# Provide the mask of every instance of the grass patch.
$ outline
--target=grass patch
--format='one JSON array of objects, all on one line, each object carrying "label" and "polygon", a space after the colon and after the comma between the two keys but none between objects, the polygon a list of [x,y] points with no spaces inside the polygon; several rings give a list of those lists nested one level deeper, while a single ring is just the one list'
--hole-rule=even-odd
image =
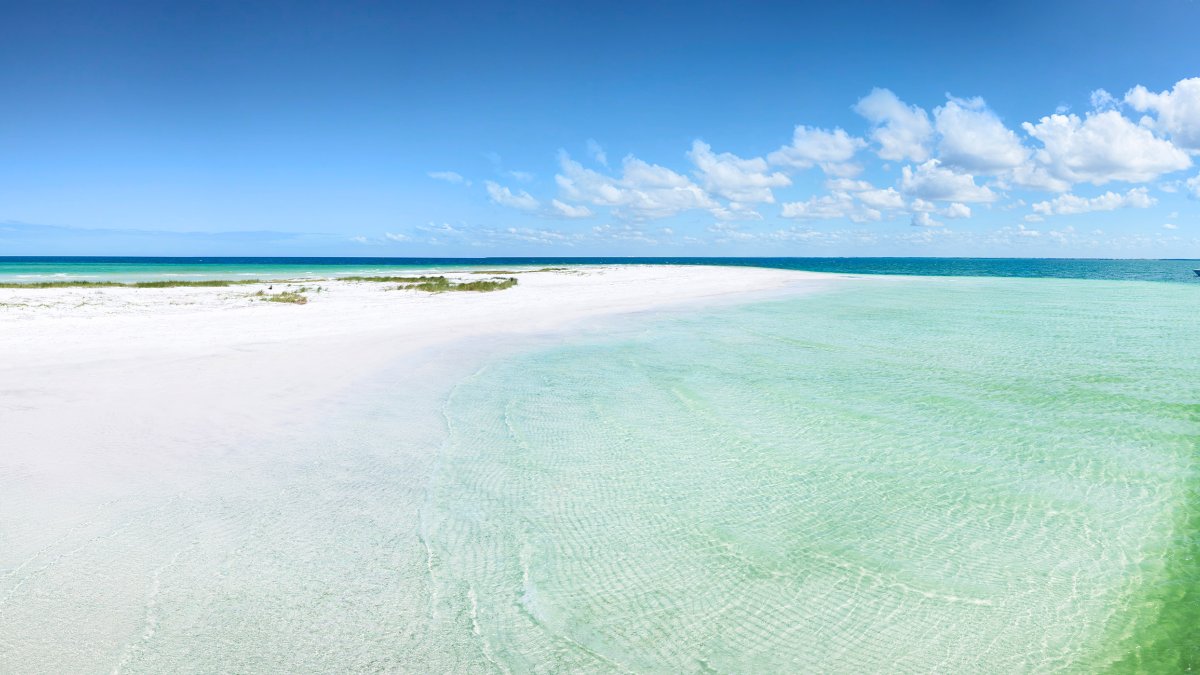
[{"label": "grass patch", "polygon": [[452,291],[487,292],[507,289],[517,285],[518,280],[514,277],[466,282],[456,282],[444,276],[351,276],[337,278],[343,281],[379,282],[398,283],[397,290],[416,290],[435,293]]},{"label": "grass patch", "polygon": [[263,301],[270,302],[292,304],[303,305],[308,303],[307,297],[298,291],[286,291],[276,294],[266,294],[263,290],[254,295]]},{"label": "grass patch", "polygon": [[489,292],[507,289],[517,285],[518,281],[515,277],[500,279],[485,280],[466,282],[455,282],[440,276],[438,277],[427,277],[418,282],[403,284],[397,288],[401,290],[416,290],[435,293],[454,291],[475,292]]},{"label": "grass patch", "polygon": [[122,282],[100,281],[66,281],[32,282],[25,283],[17,282],[8,282],[0,283],[0,288],[21,289],[80,288],[107,288],[111,287],[134,288],[166,288],[189,287],[227,287],[231,286],[264,283],[258,280],[221,280],[187,281],[150,281],[126,283]]}]

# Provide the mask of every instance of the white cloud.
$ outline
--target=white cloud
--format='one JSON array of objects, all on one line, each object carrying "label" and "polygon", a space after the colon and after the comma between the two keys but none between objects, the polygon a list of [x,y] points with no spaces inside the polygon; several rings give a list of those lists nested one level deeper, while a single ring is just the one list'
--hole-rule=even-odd
[{"label": "white cloud", "polygon": [[401,242],[410,241],[411,237],[405,234],[401,233],[395,233],[387,232],[383,235],[387,240],[395,242]]},{"label": "white cloud", "polygon": [[885,160],[922,162],[929,158],[929,144],[934,133],[927,112],[920,107],[907,105],[889,90],[876,88],[854,106],[854,110],[873,124],[871,138],[879,145],[878,156]]},{"label": "white cloud", "polygon": [[848,178],[831,178],[826,180],[824,184],[826,189],[855,192],[874,189],[874,187],[870,182]]},{"label": "white cloud", "polygon": [[1198,175],[1187,180],[1185,184],[1194,197],[1200,198],[1200,173]]},{"label": "white cloud", "polygon": [[450,171],[433,171],[427,172],[427,176],[433,179],[456,184],[469,184],[469,182],[461,175],[456,172]]},{"label": "white cloud", "polygon": [[551,207],[557,215],[568,218],[584,218],[592,216],[593,212],[587,207],[582,205],[573,205],[565,203],[557,199],[551,200]]},{"label": "white cloud", "polygon": [[762,220],[762,215],[751,206],[737,202],[729,202],[727,206],[717,206],[710,209],[710,212],[719,220],[727,221],[742,220]]},{"label": "white cloud", "polygon": [[589,138],[586,143],[588,155],[596,162],[606,167],[608,166],[608,161],[606,153],[600,144],[595,140]]},{"label": "white cloud", "polygon": [[761,158],[744,159],[730,153],[714,154],[709,145],[697,139],[688,155],[697,168],[695,174],[700,180],[706,190],[733,201],[755,203],[759,202],[774,203],[775,199],[771,188],[790,185],[791,181],[783,172],[767,173],[769,169],[767,161]]},{"label": "white cloud", "polygon": [[940,215],[952,219],[962,219],[971,217],[971,210],[967,205],[955,202],[951,204],[940,211]]},{"label": "white cloud", "polygon": [[988,109],[982,98],[970,99],[950,98],[948,102],[934,111],[936,129],[941,136],[938,145],[938,156],[944,164],[957,167],[973,173],[993,173],[1014,168],[1022,164],[1031,152],[1023,146],[1015,133],[1006,127],[994,113]]},{"label": "white cloud", "polygon": [[1178,225],[1171,223],[1166,223],[1161,226],[1165,229],[1172,230],[1178,229]]},{"label": "white cloud", "polygon": [[586,168],[560,150],[560,174],[556,175],[556,180],[564,197],[573,201],[586,202],[594,205],[615,207],[618,216],[640,218],[658,218],[671,216],[686,210],[719,208],[719,204],[690,179],[667,168],[647,163],[632,156],[627,156],[623,161],[621,178],[608,176]]},{"label": "white cloud", "polygon": [[440,224],[430,221],[426,226],[417,226],[420,231],[435,235],[453,236],[456,237],[464,234],[463,230],[457,228],[446,222]]},{"label": "white cloud", "polygon": [[486,181],[485,185],[489,196],[493,202],[499,205],[521,210],[531,211],[537,209],[540,205],[539,201],[527,192],[521,191],[514,193],[508,188],[491,181]]},{"label": "white cloud", "polygon": [[1149,196],[1147,188],[1134,188],[1123,194],[1110,191],[1093,198],[1085,198],[1070,194],[1061,195],[1053,200],[1035,203],[1031,206],[1035,213],[1046,215],[1067,215],[1101,211],[1110,211],[1121,208],[1149,208],[1158,202]]},{"label": "white cloud", "polygon": [[544,245],[555,245],[574,246],[579,237],[559,232],[554,230],[510,227],[502,230],[495,230],[490,233],[494,238]]},{"label": "white cloud", "polygon": [[1139,112],[1155,112],[1155,118],[1144,118],[1142,123],[1150,126],[1160,133],[1168,135],[1177,145],[1195,151],[1200,151],[1200,77],[1179,80],[1171,90],[1155,93],[1149,91],[1144,86],[1138,85],[1126,93],[1124,101]]},{"label": "white cloud", "polygon": [[869,207],[856,201],[853,196],[845,192],[835,192],[822,197],[814,197],[806,201],[786,203],[782,205],[781,215],[788,218],[811,219],[833,219],[846,218],[856,223],[881,220],[882,216],[881,211]]},{"label": "white cloud", "polygon": [[534,177],[532,173],[521,171],[512,170],[506,172],[507,175],[519,181],[524,182],[532,181]]},{"label": "white cloud", "polygon": [[1045,148],[1036,152],[1036,160],[1055,178],[1075,183],[1087,181],[1098,185],[1112,181],[1147,182],[1165,173],[1187,168],[1192,164],[1186,153],[1165,140],[1158,138],[1148,128],[1137,126],[1114,109],[1089,115],[1082,119],[1075,115],[1054,115],[1043,117],[1037,124],[1027,123],[1021,125],[1029,134],[1042,142]]},{"label": "white cloud", "polygon": [[890,187],[885,189],[872,189],[859,191],[856,195],[859,200],[870,207],[878,209],[899,209],[904,207],[904,198],[898,191]]},{"label": "white cloud", "polygon": [[1072,182],[1053,177],[1046,167],[1040,165],[1033,161],[1029,161],[1004,174],[1003,181],[1021,187],[1043,191],[1058,192],[1065,192],[1071,188]]},{"label": "white cloud", "polygon": [[939,227],[943,225],[943,223],[937,221],[932,218],[928,212],[922,211],[913,214],[911,225],[917,227]]},{"label": "white cloud", "polygon": [[1090,97],[1090,102],[1093,109],[1100,111],[1113,109],[1117,108],[1118,100],[1102,87],[1091,92]]},{"label": "white cloud", "polygon": [[837,176],[852,176],[857,174],[862,168],[848,162],[866,144],[862,139],[851,136],[839,127],[832,131],[800,125],[795,127],[792,143],[769,154],[768,159],[772,164],[794,168],[809,168],[818,164],[828,173]]},{"label": "white cloud", "polygon": [[369,240],[364,236],[358,235],[360,236],[354,236],[349,239],[354,242],[360,244],[369,244]]},{"label": "white cloud", "polygon": [[995,193],[985,186],[975,185],[973,175],[955,172],[942,166],[940,161],[935,159],[919,165],[915,170],[910,166],[903,167],[899,185],[902,192],[910,196],[927,200],[965,202],[990,202],[996,199]]}]

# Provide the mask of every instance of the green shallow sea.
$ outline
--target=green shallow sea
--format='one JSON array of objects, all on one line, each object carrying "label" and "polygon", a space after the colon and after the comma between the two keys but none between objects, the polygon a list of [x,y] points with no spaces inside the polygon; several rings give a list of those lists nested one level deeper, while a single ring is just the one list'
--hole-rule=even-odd
[{"label": "green shallow sea", "polygon": [[1177,671],[1200,666],[1200,292],[1189,286],[1137,282],[956,279],[858,282],[828,293],[646,323],[628,334],[562,345],[493,363],[455,388],[446,410],[450,434],[429,494],[425,529],[441,596],[434,613],[469,607],[478,661],[518,672],[553,670],[871,672]]},{"label": "green shallow sea", "polygon": [[847,280],[818,293],[723,307],[637,316],[498,349],[471,345],[389,370],[313,425],[298,422],[290,437],[214,448],[184,488],[144,490],[100,505],[78,522],[60,520],[37,531],[0,525],[0,672],[830,672],[1177,672],[1200,668],[1200,289],[1186,284],[1094,280],[877,277]]}]

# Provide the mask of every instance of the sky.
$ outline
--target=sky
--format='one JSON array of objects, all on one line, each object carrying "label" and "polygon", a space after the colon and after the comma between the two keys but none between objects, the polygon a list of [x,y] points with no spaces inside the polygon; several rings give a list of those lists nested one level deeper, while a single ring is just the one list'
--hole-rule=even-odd
[{"label": "sky", "polygon": [[605,2],[471,3],[303,2],[0,2],[0,255],[755,256],[1200,257],[1200,2],[816,3]]}]

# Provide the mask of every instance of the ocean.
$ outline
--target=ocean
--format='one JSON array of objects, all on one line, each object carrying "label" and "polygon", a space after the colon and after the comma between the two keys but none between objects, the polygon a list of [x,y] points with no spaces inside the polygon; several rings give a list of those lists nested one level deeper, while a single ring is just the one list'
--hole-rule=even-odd
[{"label": "ocean", "polygon": [[163,279],[294,278],[366,274],[400,270],[429,270],[508,266],[537,267],[562,265],[663,264],[750,266],[848,274],[1062,278],[1162,281],[1193,281],[1199,279],[1192,270],[1200,267],[1198,260],[909,258],[743,258],[653,257],[637,258],[507,257],[485,258],[313,258],[262,257],[246,258],[218,257],[0,257],[0,282],[71,280],[106,280],[138,281]]},{"label": "ocean", "polygon": [[[1200,666],[1200,285],[1188,261],[780,259],[722,262],[861,274],[818,293],[698,310],[660,312],[600,322],[578,332],[398,363],[314,425],[299,424],[293,436],[229,458],[239,465],[220,491],[112,513],[120,529],[79,554],[83,561],[155,559],[153,604],[130,609],[146,614],[148,636],[119,656],[121,672],[213,671],[590,672],[1179,672]],[[37,273],[6,258],[1,273],[136,276],[166,272],[235,274],[461,266],[465,261],[208,262],[40,262]],[[46,635],[47,625],[92,625],[75,617],[48,616],[32,604],[0,608],[8,645]],[[469,264],[547,266],[577,259],[493,259]]]}]

